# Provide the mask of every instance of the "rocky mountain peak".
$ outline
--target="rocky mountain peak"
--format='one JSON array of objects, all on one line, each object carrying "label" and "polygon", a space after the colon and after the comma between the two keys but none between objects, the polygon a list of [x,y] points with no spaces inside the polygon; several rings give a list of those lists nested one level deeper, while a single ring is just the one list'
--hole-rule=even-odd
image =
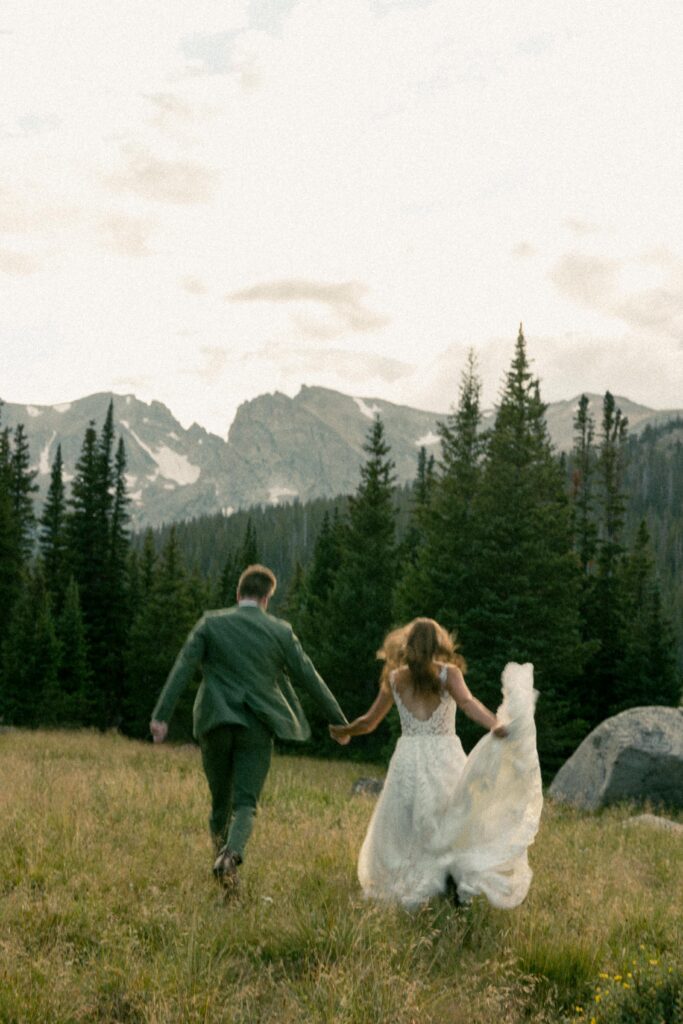
[{"label": "rocky mountain peak", "polygon": [[[130,394],[99,393],[51,406],[5,404],[2,410],[3,425],[13,427],[21,421],[27,430],[33,464],[38,471],[39,503],[44,498],[57,445],[61,443],[67,483],[72,479],[88,422],[93,419],[99,430],[112,400],[116,433],[123,438],[127,454],[127,479],[133,523],[138,528],[220,511],[227,513],[241,507],[354,492],[360,467],[364,459],[363,444],[374,414],[381,414],[400,483],[414,479],[420,445],[438,455],[437,413],[415,409],[368,396],[351,396],[319,386],[303,385],[293,399],[280,392],[262,395],[241,404],[225,440],[194,423],[186,430],[162,401],[145,402]],[[570,449],[577,398],[549,404],[546,415],[551,437],[559,449]],[[624,398],[617,399],[633,431],[683,415],[681,410],[654,411]],[[592,410],[598,425],[603,396],[590,395]],[[494,418],[491,411],[485,418],[487,424]]]}]

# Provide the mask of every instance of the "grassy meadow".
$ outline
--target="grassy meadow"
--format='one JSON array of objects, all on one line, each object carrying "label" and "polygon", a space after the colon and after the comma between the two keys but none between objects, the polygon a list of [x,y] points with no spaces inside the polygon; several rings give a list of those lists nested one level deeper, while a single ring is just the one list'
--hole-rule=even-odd
[{"label": "grassy meadow", "polygon": [[206,826],[208,799],[197,750],[191,747],[152,747],[111,734],[8,731],[0,734],[0,1021],[14,1024],[178,1022],[430,1024],[637,1020],[657,1024],[662,1018],[603,1016],[635,972],[660,972],[669,985],[681,975],[683,882],[681,838],[671,834],[622,825],[634,808],[623,807],[589,817],[548,803],[531,857],[535,878],[527,901],[514,912],[500,912],[480,900],[464,912],[438,900],[414,914],[362,900],[355,875],[355,860],[372,807],[372,797],[349,797],[353,780],[378,768],[289,757],[276,757],[242,873],[243,889],[239,903],[224,905],[211,875],[212,854]]}]

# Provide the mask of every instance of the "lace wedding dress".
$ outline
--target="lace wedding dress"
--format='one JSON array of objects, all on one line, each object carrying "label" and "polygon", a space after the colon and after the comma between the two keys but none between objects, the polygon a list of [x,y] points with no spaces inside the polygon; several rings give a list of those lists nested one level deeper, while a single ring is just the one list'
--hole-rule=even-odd
[{"label": "lace wedding dress", "polygon": [[[403,703],[391,677],[390,681],[401,722],[402,733],[391,760],[383,789],[373,813],[359,857],[358,874],[363,891],[368,897],[398,901],[411,908],[444,891],[449,874],[454,878],[463,902],[481,893],[496,907],[511,909],[524,901],[532,876],[526,853],[537,832],[543,802],[534,723],[535,692],[533,685],[533,665],[509,663],[502,674],[503,700],[497,714],[499,722],[506,724],[510,734],[501,740],[488,732],[466,756],[455,730],[456,705],[450,694],[442,689],[439,705],[429,718],[422,720],[413,715]],[[446,677],[445,666],[441,675],[442,687]]]}]

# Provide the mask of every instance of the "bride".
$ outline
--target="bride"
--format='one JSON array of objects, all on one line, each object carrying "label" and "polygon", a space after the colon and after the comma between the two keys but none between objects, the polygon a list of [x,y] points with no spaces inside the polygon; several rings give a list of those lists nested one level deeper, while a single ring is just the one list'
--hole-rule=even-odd
[{"label": "bride", "polygon": [[[527,894],[532,876],[526,853],[537,831],[543,802],[534,723],[533,665],[508,664],[503,673],[503,700],[496,717],[472,695],[463,678],[464,663],[448,633],[432,619],[420,618],[388,635],[379,655],[386,660],[378,696],[368,711],[347,726],[330,726],[330,734],[343,745],[353,737],[374,731],[395,702],[399,712],[402,732],[388,768],[384,787],[375,808],[359,856],[358,877],[367,897],[400,902],[414,908],[433,896],[451,890],[457,902],[469,902],[475,894],[484,894],[494,906],[510,909],[520,904]],[[456,706],[489,731],[466,757],[455,731]]]}]

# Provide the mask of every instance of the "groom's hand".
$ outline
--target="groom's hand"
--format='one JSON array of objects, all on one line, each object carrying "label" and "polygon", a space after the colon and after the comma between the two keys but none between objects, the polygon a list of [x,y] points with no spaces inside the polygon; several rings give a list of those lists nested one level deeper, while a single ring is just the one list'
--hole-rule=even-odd
[{"label": "groom's hand", "polygon": [[329,731],[330,735],[335,741],[341,745],[348,745],[352,737],[344,732],[345,728],[344,726],[329,725]]},{"label": "groom's hand", "polygon": [[152,735],[154,743],[162,743],[165,739],[168,733],[168,724],[165,722],[161,722],[153,719],[150,723],[150,731]]}]

